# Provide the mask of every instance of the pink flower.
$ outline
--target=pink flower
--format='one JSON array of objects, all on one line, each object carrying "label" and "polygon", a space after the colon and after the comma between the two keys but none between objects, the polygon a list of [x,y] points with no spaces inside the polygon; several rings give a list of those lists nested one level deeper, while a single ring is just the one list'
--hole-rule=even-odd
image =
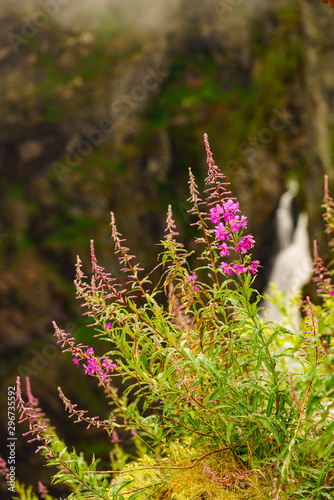
[{"label": "pink flower", "polygon": [[117,365],[113,363],[113,360],[106,357],[102,358],[102,366],[106,368],[108,373],[111,370],[113,373],[114,369],[117,369]]},{"label": "pink flower", "polygon": [[217,203],[216,208],[211,208],[210,210],[211,218],[211,222],[214,224],[216,224],[220,222],[220,217],[219,215],[221,212],[222,211],[220,206]]},{"label": "pink flower", "polygon": [[242,264],[235,264],[234,263],[233,268],[236,274],[239,274],[247,272],[247,268]]},{"label": "pink flower", "polygon": [[223,273],[229,276],[232,274],[232,269],[226,262],[222,262],[221,266],[222,266]]},{"label": "pink flower", "polygon": [[220,241],[227,241],[231,238],[230,237],[228,233],[228,229],[224,226],[224,224],[220,222],[215,228],[216,236],[217,240]]},{"label": "pink flower", "polygon": [[249,270],[252,274],[254,274],[258,271],[258,267],[260,263],[258,260],[254,260],[256,261],[252,261],[250,265]]},{"label": "pink flower", "polygon": [[107,329],[111,329],[112,327],[112,323],[111,322],[107,322],[105,325],[105,326]]},{"label": "pink flower", "polygon": [[86,352],[86,354],[87,356],[94,355],[94,351],[92,347],[89,347]]},{"label": "pink flower", "polygon": [[252,235],[249,234],[242,238],[241,239],[238,243],[235,249],[238,251],[240,250],[243,253],[247,253],[248,250],[254,246],[255,241]]},{"label": "pink flower", "polygon": [[38,481],[38,493],[42,496],[40,497],[44,499],[47,497],[45,496],[49,494],[48,488],[40,481]]},{"label": "pink flower", "polygon": [[[255,241],[252,235],[242,236],[242,230],[246,228],[247,224],[247,217],[241,215],[237,215],[240,211],[238,202],[234,202],[233,199],[228,199],[216,205],[216,207],[210,209],[211,221],[215,226],[216,241],[222,242],[220,246],[221,252],[221,257],[226,257],[230,254],[230,250],[234,248],[235,251],[239,253],[239,260],[235,261],[233,265],[229,265],[223,261],[222,265],[223,273],[229,276],[234,272],[238,274],[246,273],[248,270],[253,274],[256,274],[259,261],[252,261],[248,269],[240,260],[240,253],[245,254],[254,246]],[[227,242],[232,240],[235,246],[228,246]],[[220,222],[222,218],[224,222]]]},{"label": "pink flower", "polygon": [[73,359],[73,363],[77,366],[79,366],[79,362],[77,357],[74,357]]},{"label": "pink flower", "polygon": [[232,199],[228,199],[224,204],[223,207],[225,212],[229,212],[238,213],[239,211],[239,203],[237,202],[234,203]]},{"label": "pink flower", "polygon": [[112,444],[121,443],[122,441],[119,437],[117,433],[114,428],[114,430],[112,432],[111,439],[110,441]]},{"label": "pink flower", "polygon": [[235,216],[230,222],[230,228],[233,233],[237,233],[239,231],[240,227],[245,228],[246,226],[247,218],[244,216],[241,217],[241,219],[239,219],[239,216]]},{"label": "pink flower", "polygon": [[[192,275],[188,276],[187,277],[187,281],[191,283],[193,283],[197,278],[197,276],[195,272]],[[198,287],[196,285],[192,284],[192,287],[195,292],[199,291],[198,290]]]},{"label": "pink flower", "polygon": [[230,254],[229,249],[229,248],[225,242],[223,243],[221,244],[223,245],[220,245],[221,252],[220,253],[221,256],[224,257],[228,256]]},{"label": "pink flower", "polygon": [[241,216],[240,225],[240,227],[245,228],[246,228],[247,224],[247,217],[245,216]]},{"label": "pink flower", "polygon": [[92,358],[88,360],[88,365],[83,364],[83,366],[85,369],[86,370],[85,373],[90,375],[94,375],[95,372],[99,372],[98,364],[96,359],[94,358]]}]

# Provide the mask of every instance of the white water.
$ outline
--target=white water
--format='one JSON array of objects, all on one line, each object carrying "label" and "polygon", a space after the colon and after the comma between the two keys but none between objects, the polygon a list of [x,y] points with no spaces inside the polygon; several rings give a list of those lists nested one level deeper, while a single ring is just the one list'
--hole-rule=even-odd
[{"label": "white water", "polygon": [[[296,227],[294,228],[292,209],[293,200],[299,187],[294,183],[289,186],[287,191],[282,195],[277,212],[277,231],[279,246],[279,251],[276,257],[269,281],[277,285],[278,290],[285,292],[288,297],[297,293],[310,281],[312,274],[312,260],[310,252],[309,238],[307,229],[308,225],[308,217],[306,213],[299,213]],[[267,320],[279,320],[279,313],[276,307],[270,303],[266,303],[268,310]],[[298,330],[300,316],[297,307],[292,312],[292,317],[291,326],[293,330]]]}]

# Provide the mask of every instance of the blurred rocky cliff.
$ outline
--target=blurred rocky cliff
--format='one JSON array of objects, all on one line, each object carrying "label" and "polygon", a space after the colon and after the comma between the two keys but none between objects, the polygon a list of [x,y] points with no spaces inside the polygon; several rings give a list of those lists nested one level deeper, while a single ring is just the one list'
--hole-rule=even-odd
[{"label": "blurred rocky cliff", "polygon": [[[7,0],[0,19],[0,164],[1,176],[0,251],[1,257],[0,308],[2,375],[12,381],[17,373],[41,380],[39,391],[51,411],[62,412],[55,393],[50,390],[62,359],[50,336],[52,320],[87,339],[87,333],[75,302],[73,280],[76,254],[80,255],[89,274],[89,240],[94,238],[98,260],[119,276],[109,229],[109,211],[114,210],[121,231],[145,268],[151,270],[155,265],[159,248],[156,244],[163,237],[167,205],[171,203],[182,238],[191,246],[186,202],[188,167],[192,168],[202,188],[206,170],[203,133],[208,133],[215,160],[225,173],[249,220],[249,228],[257,242],[255,256],[264,266],[256,285],[263,290],[276,250],[275,213],[288,179],[296,179],[300,186],[297,208],[308,211],[310,237],[322,238],[320,211],[324,172],[334,181],[333,170],[334,22],[333,12],[317,0],[279,1],[274,4],[258,0],[253,2],[208,0],[191,4],[184,1],[163,2],[152,7],[150,1],[125,2],[126,12],[115,1],[83,2],[52,0],[44,2],[13,2]],[[59,376],[66,379],[75,374],[73,366]]]}]

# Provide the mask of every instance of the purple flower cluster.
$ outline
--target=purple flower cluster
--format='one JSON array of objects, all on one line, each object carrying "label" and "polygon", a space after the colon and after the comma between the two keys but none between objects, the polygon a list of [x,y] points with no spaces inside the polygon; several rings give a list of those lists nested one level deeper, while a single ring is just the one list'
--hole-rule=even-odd
[{"label": "purple flower cluster", "polygon": [[330,272],[324,264],[324,261],[318,256],[317,242],[318,241],[314,240],[314,252],[313,271],[313,275],[312,279],[317,285],[317,292],[320,296],[321,294],[325,295],[329,295],[334,296],[334,291],[333,286],[331,283],[332,280]]},{"label": "purple flower cluster", "polygon": [[252,235],[241,236],[243,231],[247,225],[247,218],[242,215],[240,217],[239,203],[231,199],[228,199],[220,204],[216,204],[216,207],[210,208],[211,221],[215,226],[216,241],[220,242],[219,248],[221,249],[220,255],[223,257],[229,257],[231,249],[237,252],[239,259],[231,265],[225,262],[221,262],[223,273],[229,276],[233,273],[238,274],[242,274],[249,271],[254,275],[257,271],[259,261],[255,260],[246,265],[241,259],[241,254],[246,254],[254,245],[255,241]]},{"label": "purple flower cluster", "polygon": [[193,283],[196,281],[197,277],[196,273],[192,273],[194,274],[187,276],[187,280],[190,284],[191,282],[192,287],[195,293],[196,292],[198,291],[198,286]]},{"label": "purple flower cluster", "polygon": [[[117,369],[117,365],[113,363],[113,360],[108,358],[105,356],[99,359],[96,357],[94,357],[94,351],[92,347],[90,347],[86,350],[85,357],[88,363],[82,365],[85,370],[85,374],[92,375],[96,375],[100,377],[103,381],[107,379],[107,374],[114,371],[114,369]],[[73,358],[73,363],[77,366],[79,366],[79,360],[75,355]]]}]

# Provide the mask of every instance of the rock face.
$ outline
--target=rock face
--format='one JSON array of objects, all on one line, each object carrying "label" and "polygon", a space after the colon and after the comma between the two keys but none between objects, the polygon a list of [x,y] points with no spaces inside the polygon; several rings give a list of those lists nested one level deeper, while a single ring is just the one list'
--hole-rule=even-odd
[{"label": "rock face", "polygon": [[[325,171],[332,177],[334,76],[331,67],[333,52],[333,13],[319,2],[302,0],[300,9],[288,2],[276,2],[272,8],[262,1],[252,2],[253,7],[237,5],[226,10],[226,2],[197,2],[191,10],[187,2],[173,1],[173,15],[157,29],[142,16],[133,30],[102,26],[92,29],[86,16],[79,30],[72,29],[64,10],[31,35],[26,19],[34,24],[37,18],[33,6],[24,19],[12,11],[0,19],[0,95],[4,96],[0,104],[0,160],[1,178],[0,251],[2,255],[0,293],[1,354],[6,358],[2,373],[12,382],[18,370],[38,380],[42,372],[45,383],[40,387],[40,397],[57,413],[56,395],[50,389],[57,374],[61,356],[47,359],[47,366],[38,371],[36,365],[42,366],[43,350],[50,342],[51,320],[87,339],[74,299],[73,281],[75,257],[79,253],[89,273],[89,239],[94,238],[98,260],[121,280],[109,232],[109,210],[115,211],[119,228],[144,267],[149,270],[155,266],[159,240],[163,237],[167,205],[171,202],[182,239],[191,247],[192,235],[188,233],[187,192],[188,166],[192,167],[202,190],[206,170],[203,133],[208,133],[215,160],[225,173],[249,221],[249,228],[257,242],[254,257],[259,259],[264,268],[256,284],[261,291],[265,287],[276,250],[275,213],[288,178],[297,178],[302,192],[298,202],[309,214],[311,238],[321,236],[319,208]],[[53,22],[62,19],[62,28]],[[161,10],[155,19],[163,19]]]},{"label": "rock face", "polygon": [[329,177],[329,182],[333,186],[334,176],[333,162],[334,158],[334,74],[332,66],[334,47],[334,12],[326,6],[320,6],[310,0],[300,1],[301,7],[305,45],[305,105],[303,111],[303,121],[305,125],[306,139],[305,149],[307,168],[307,174],[305,178],[305,195],[310,218],[312,236],[322,243],[322,251],[326,253],[327,247],[324,241],[318,208],[323,194],[323,178],[326,173]]}]

